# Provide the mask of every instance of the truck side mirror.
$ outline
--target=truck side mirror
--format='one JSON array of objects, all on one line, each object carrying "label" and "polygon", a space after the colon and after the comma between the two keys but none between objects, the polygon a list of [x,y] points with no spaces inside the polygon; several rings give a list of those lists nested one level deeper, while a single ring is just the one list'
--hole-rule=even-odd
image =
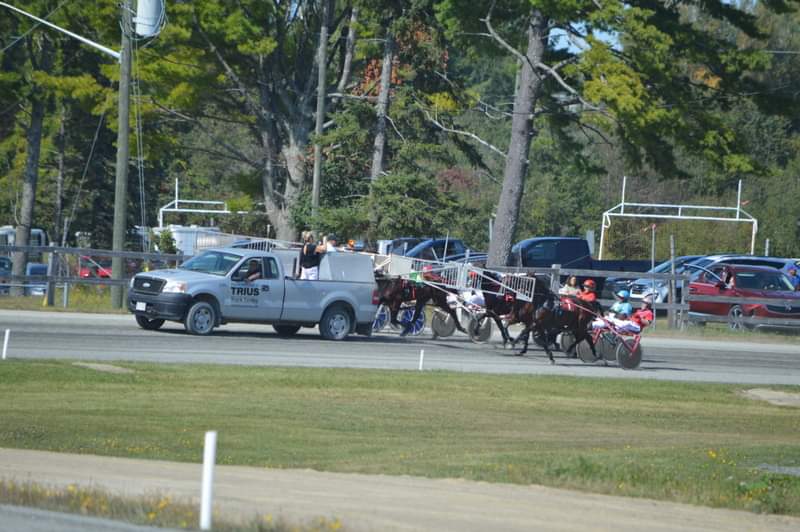
[{"label": "truck side mirror", "polygon": [[237,271],[232,274],[231,279],[233,281],[243,281],[244,277],[244,276],[241,271]]}]

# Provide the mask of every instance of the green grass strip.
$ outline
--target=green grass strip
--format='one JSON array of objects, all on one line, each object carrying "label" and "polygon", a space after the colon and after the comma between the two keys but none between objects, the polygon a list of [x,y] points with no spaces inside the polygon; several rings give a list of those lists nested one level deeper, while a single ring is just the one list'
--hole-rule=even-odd
[{"label": "green grass strip", "polygon": [[[49,487],[42,484],[0,479],[0,504],[40,508],[45,510],[96,517],[161,528],[198,529],[199,513],[197,505],[184,500],[175,500],[168,496],[155,494],[139,497],[121,497],[102,490],[73,485],[62,488]],[[290,523],[281,518],[275,518],[270,514],[249,517],[236,522],[217,518],[213,520],[213,531],[219,532],[345,532],[340,519],[315,518],[304,524]]]},{"label": "green grass strip", "polygon": [[[453,477],[494,482],[545,485],[762,512],[800,515],[800,477],[763,472],[759,464],[800,467],[800,409],[776,406],[740,397],[741,385],[533,376],[484,375],[449,372],[409,372],[366,370],[286,368],[123,363],[136,373],[114,374],[73,366],[68,362],[8,360],[0,365],[0,446],[128,457],[200,462],[204,430],[219,430],[218,463],[280,468],[310,468],[323,471],[419,475],[427,477]],[[800,387],[782,389],[798,392]]]}]

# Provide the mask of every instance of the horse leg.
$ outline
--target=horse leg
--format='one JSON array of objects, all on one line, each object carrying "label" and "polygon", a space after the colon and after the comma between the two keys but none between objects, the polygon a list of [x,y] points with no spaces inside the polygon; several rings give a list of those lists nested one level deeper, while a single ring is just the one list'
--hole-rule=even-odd
[{"label": "horse leg", "polygon": [[501,333],[503,340],[503,348],[505,349],[507,343],[511,341],[510,336],[506,328],[503,324],[501,319],[496,313],[492,313],[491,315],[494,321]]},{"label": "horse leg", "polygon": [[[587,332],[584,327],[582,328],[583,338],[589,345],[594,359],[597,360],[598,358],[593,340],[592,335]],[[605,364],[605,359],[603,359],[603,360]]]},{"label": "horse leg", "polygon": [[[553,356],[553,354],[550,348],[550,345],[546,337],[544,345],[544,349],[548,356],[551,364],[552,365],[556,364]],[[547,331],[543,334],[547,335]]]},{"label": "horse leg", "polygon": [[444,310],[453,318],[456,328],[461,332],[468,335],[469,333],[463,327],[460,323],[455,309],[452,308],[445,302],[444,306],[440,305],[438,306]]},{"label": "horse leg", "polygon": [[398,316],[401,305],[401,300],[397,300],[392,302],[388,305],[390,312],[390,320],[391,324],[397,327],[401,327],[401,323],[398,320]]},{"label": "horse leg", "polygon": [[523,348],[516,354],[521,356],[527,353],[530,335],[530,334],[534,327],[533,323],[526,325],[520,333],[512,342],[512,349],[518,341],[523,340]]},{"label": "horse leg", "polygon": [[569,353],[573,352],[574,348],[575,350],[577,346],[580,343],[581,339],[579,339],[576,334],[576,338],[570,346],[566,349],[565,350],[565,355],[569,355]]}]

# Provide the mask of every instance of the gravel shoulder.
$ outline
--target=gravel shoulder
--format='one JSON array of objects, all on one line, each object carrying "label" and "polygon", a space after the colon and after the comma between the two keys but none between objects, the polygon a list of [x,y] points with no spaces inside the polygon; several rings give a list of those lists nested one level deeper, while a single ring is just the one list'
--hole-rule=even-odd
[{"label": "gravel shoulder", "polygon": [[[590,530],[638,531],[643,530],[659,531],[800,530],[800,518],[757,514],[658,501],[600,495],[546,487],[497,484],[450,479],[429,479],[417,477],[326,473],[308,470],[281,470],[234,466],[217,466],[214,490],[217,514],[233,520],[269,515],[300,523],[319,517],[340,518],[347,530],[362,531],[382,530],[391,531],[452,530],[467,531],[503,530],[508,531],[541,529],[567,531]],[[180,498],[196,500],[199,496],[201,465],[193,464],[9,449],[0,449],[0,477],[63,487],[71,483],[103,489],[115,494],[135,496],[157,492]]]}]

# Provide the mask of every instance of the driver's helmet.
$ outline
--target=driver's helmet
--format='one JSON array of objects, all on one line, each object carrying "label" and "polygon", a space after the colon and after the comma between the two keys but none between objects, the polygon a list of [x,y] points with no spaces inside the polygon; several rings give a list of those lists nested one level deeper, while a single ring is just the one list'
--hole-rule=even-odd
[{"label": "driver's helmet", "polygon": [[595,290],[596,288],[596,284],[594,280],[592,279],[588,279],[583,282],[582,286],[587,289],[591,290]]},{"label": "driver's helmet", "polygon": [[651,295],[647,295],[642,298],[642,303],[646,305],[647,307],[651,307],[653,303],[653,296]]},{"label": "driver's helmet", "polygon": [[425,264],[424,266],[423,264],[422,271],[425,272],[430,272],[433,270],[433,266],[429,264]]},{"label": "driver's helmet", "polygon": [[620,299],[623,301],[627,301],[629,299],[630,295],[629,291],[625,290],[619,290],[615,295]]}]

